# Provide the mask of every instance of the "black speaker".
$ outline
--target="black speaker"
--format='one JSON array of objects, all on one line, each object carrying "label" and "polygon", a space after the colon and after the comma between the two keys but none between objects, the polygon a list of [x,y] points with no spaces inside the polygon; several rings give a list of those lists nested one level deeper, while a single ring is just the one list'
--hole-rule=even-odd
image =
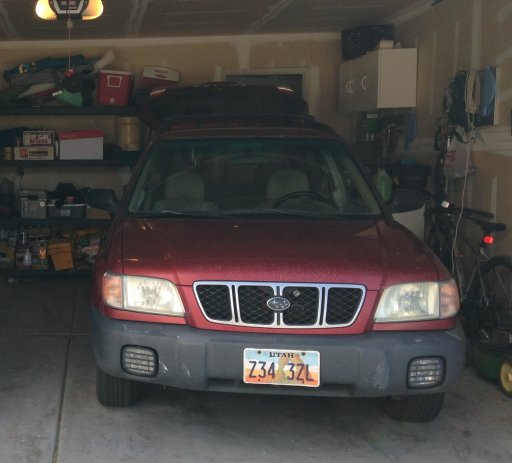
[{"label": "black speaker", "polygon": [[383,25],[364,25],[349,29],[343,30],[341,34],[342,48],[342,56],[343,60],[350,60],[362,56],[368,52],[374,50],[378,43],[382,40],[394,40],[394,26],[391,24],[385,24]]}]

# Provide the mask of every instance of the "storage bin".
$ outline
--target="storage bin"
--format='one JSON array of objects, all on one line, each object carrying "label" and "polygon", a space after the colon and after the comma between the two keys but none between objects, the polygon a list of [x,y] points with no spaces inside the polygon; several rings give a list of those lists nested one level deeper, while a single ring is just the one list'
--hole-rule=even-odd
[{"label": "storage bin", "polygon": [[61,218],[67,218],[65,217],[74,218],[84,218],[86,210],[86,204],[64,204],[60,207],[55,206],[55,201],[50,201],[47,207],[47,211],[48,217]]},{"label": "storage bin", "polygon": [[25,218],[32,218],[39,219],[46,218],[46,210],[47,198],[45,190],[20,190],[20,202],[21,216]]}]

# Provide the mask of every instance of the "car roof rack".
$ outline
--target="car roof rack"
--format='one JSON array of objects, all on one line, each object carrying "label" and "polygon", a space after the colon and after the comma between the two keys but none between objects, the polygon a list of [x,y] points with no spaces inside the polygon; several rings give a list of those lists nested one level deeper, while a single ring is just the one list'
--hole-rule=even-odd
[{"label": "car roof rack", "polygon": [[219,128],[238,128],[242,127],[261,128],[277,127],[296,128],[309,128],[329,131],[333,132],[333,129],[324,124],[317,122],[313,116],[309,115],[287,114],[218,114],[200,115],[180,116],[165,118],[162,122],[159,132],[163,132],[177,130],[198,129]]}]

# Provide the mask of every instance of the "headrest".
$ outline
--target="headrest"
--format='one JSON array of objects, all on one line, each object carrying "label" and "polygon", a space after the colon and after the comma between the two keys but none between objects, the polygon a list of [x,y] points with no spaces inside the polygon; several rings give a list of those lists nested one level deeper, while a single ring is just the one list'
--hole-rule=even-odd
[{"label": "headrest", "polygon": [[274,172],[271,176],[267,184],[267,199],[277,199],[290,193],[301,191],[310,191],[310,187],[308,179],[305,173],[296,169],[285,169]]},{"label": "headrest", "polygon": [[205,188],[204,181],[200,175],[196,172],[182,172],[171,176],[166,180],[165,199],[172,199],[204,200],[205,192]]}]

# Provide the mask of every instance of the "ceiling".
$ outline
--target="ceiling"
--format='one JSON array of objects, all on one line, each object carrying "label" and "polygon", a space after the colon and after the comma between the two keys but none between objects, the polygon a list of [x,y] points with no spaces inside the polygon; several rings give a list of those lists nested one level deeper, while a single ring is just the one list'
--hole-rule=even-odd
[{"label": "ceiling", "polygon": [[[424,0],[202,0],[103,0],[105,12],[99,19],[91,21],[76,21],[70,35],[75,39],[97,39],[223,35],[320,32],[339,32],[344,29],[363,24],[380,24],[387,18],[415,5],[430,3]],[[67,37],[66,21],[44,21],[36,17],[34,10],[36,0],[0,0],[0,41],[27,40],[57,40]]]}]

